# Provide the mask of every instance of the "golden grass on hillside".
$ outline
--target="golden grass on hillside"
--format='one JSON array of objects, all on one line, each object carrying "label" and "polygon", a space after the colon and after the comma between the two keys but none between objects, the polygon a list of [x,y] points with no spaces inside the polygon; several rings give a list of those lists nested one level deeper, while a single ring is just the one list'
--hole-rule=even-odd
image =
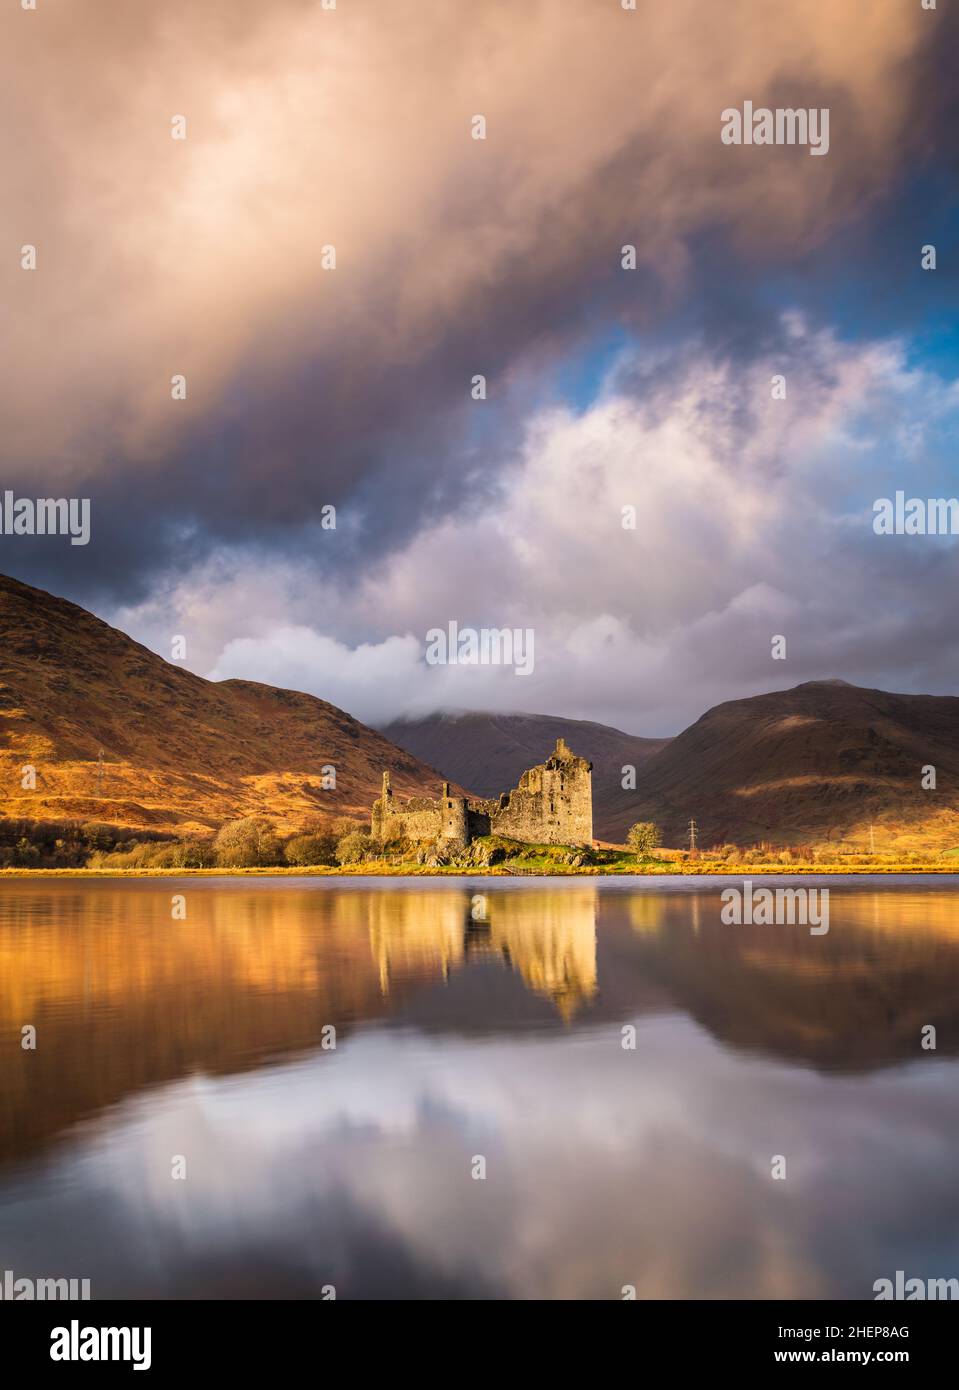
[{"label": "golden grass on hillside", "polygon": [[[13,820],[97,822],[187,836],[210,835],[226,821],[248,815],[264,816],[283,833],[292,833],[319,817],[365,817],[380,788],[383,769],[390,768],[398,795],[437,795],[440,775],[345,712],[314,696],[243,680],[208,681],[150,651],[78,606],[0,575],[0,642],[4,655],[0,700],[4,736],[0,753],[0,815]],[[23,769],[32,767],[36,785],[24,785]]]}]

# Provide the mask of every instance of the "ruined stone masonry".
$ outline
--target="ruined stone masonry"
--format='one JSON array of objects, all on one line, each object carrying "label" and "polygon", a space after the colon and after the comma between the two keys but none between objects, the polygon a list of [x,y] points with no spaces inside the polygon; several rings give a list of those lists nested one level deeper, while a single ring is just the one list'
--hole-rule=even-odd
[{"label": "ruined stone masonry", "polygon": [[591,762],[572,753],[561,737],[546,762],[523,773],[517,787],[494,800],[474,802],[451,794],[449,784],[444,782],[440,799],[412,798],[399,802],[394,798],[388,772],[384,772],[382,796],[374,802],[371,815],[372,837],[381,844],[397,840],[469,842],[475,837],[491,833],[529,844],[592,845],[592,823]]}]

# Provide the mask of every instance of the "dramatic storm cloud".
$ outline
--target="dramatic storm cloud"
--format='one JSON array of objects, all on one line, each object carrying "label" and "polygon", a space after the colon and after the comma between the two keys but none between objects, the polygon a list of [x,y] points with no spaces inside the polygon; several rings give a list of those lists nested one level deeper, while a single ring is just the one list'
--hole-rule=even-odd
[{"label": "dramatic storm cloud", "polygon": [[[959,385],[908,365],[902,345],[890,341],[850,349],[791,315],[784,323],[777,364],[790,384],[786,402],[771,400],[767,368],[716,362],[700,350],[652,366],[647,378],[633,359],[620,363],[593,405],[579,414],[555,408],[530,420],[518,462],[486,504],[449,517],[347,582],[316,580],[305,595],[296,572],[285,564],[257,574],[274,600],[268,614],[257,612],[245,555],[195,585],[120,617],[162,648],[173,612],[181,630],[192,630],[201,612],[217,677],[257,673],[259,679],[310,689],[372,721],[443,708],[525,709],[601,719],[642,732],[669,733],[718,700],[832,673],[867,683],[946,688],[956,560],[949,538],[879,537],[873,531],[872,500],[913,482],[919,457],[928,483],[948,489],[959,406]],[[430,666],[424,660],[426,633],[452,619],[461,626],[533,629],[535,669],[525,677],[496,666]],[[788,662],[771,661],[771,637],[786,635]],[[636,529],[623,529],[623,508],[636,508]]]},{"label": "dramatic storm cloud", "polygon": [[[0,220],[8,253],[0,269],[8,329],[0,342],[1,481],[16,494],[90,497],[91,545],[74,549],[51,538],[3,537],[2,569],[88,604],[162,653],[184,632],[193,669],[304,687],[373,720],[445,706],[535,709],[611,720],[642,732],[670,732],[714,700],[825,673],[884,684],[951,688],[945,659],[947,547],[873,543],[866,515],[875,495],[945,479],[954,369],[933,332],[955,284],[945,257],[935,274],[919,270],[920,246],[949,239],[948,75],[940,58],[956,35],[948,18],[891,0],[857,3],[675,3],[628,12],[615,3],[391,3],[228,0],[132,7],[124,0],[44,0],[35,13],[8,6],[0,23],[10,139]],[[527,679],[497,668],[426,667],[425,631],[448,621],[535,630],[536,668]],[[830,109],[830,152],[723,145],[720,112],[744,103]],[[769,638],[782,631],[791,643],[785,675],[769,661]],[[787,400],[770,399],[773,373],[787,375]],[[488,377],[488,400],[469,398],[474,374]],[[928,309],[898,309],[908,284]],[[622,530],[622,506],[637,506],[637,530]],[[22,270],[20,247],[36,246],[36,270]],[[888,294],[885,318],[874,307],[877,277]],[[170,399],[175,374],[187,378],[186,400]],[[636,270],[621,269],[623,246],[636,247]],[[320,525],[327,505],[337,506],[336,531]],[[486,118],[486,140],[470,138],[475,116]]]}]

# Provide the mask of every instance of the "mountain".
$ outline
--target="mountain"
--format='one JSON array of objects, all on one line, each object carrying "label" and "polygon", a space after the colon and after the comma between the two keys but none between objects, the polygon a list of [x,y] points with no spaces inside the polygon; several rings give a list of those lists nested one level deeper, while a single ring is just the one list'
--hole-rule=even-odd
[{"label": "mountain", "polygon": [[[856,687],[842,681],[822,680],[713,707],[645,764],[630,814],[631,820],[653,820],[663,828],[665,844],[685,844],[689,818],[696,818],[702,847],[728,841],[743,846],[767,840],[776,845],[845,840],[868,847],[872,824],[875,850],[959,846],[959,697],[897,694]],[[936,790],[922,788],[923,768],[935,767]]]},{"label": "mountain", "polygon": [[640,780],[640,768],[670,742],[666,739],[636,737],[601,724],[543,715],[521,714],[464,713],[438,714],[414,721],[395,721],[380,730],[393,742],[485,798],[495,796],[514,787],[523,771],[544,761],[562,735],[574,752],[593,761],[594,835],[599,839],[620,839],[636,817],[632,812],[636,792],[622,790],[623,767],[633,765]]},{"label": "mountain", "polygon": [[[439,774],[336,707],[310,695],[243,680],[211,682],[166,661],[76,605],[0,575],[0,817],[40,820],[82,819],[182,833],[207,831],[234,817],[258,813],[288,831],[320,813],[367,817],[387,767],[399,795],[438,795]],[[29,763],[36,768],[36,790],[22,789],[22,768]],[[336,789],[322,788],[323,768],[335,767]]]},{"label": "mountain", "polygon": [[[673,740],[639,738],[596,723],[533,715],[459,714],[395,723],[377,733],[322,699],[249,681],[210,682],[158,656],[72,603],[0,575],[0,817],[39,820],[95,820],[132,828],[202,834],[239,815],[260,814],[288,832],[320,813],[366,818],[388,767],[398,795],[436,795],[441,777],[482,797],[515,787],[521,773],[547,757],[559,735],[594,764],[594,829],[598,838],[619,841],[635,820],[654,820],[670,845],[683,844],[690,816],[698,821],[700,845],[849,841],[878,849],[959,846],[959,699],[866,690],[838,681],[819,681],[714,707]],[[622,767],[637,767],[637,790],[622,790]],[[22,787],[24,766],[36,768],[36,789]],[[335,767],[336,788],[323,790],[322,779],[327,766]],[[923,789],[924,768],[935,768],[936,789]]]}]

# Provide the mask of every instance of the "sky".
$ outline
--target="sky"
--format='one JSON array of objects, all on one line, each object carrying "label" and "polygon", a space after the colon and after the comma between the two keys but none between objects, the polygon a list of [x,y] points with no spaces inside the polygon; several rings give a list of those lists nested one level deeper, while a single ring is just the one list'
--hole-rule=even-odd
[{"label": "sky", "polygon": [[[716,703],[823,677],[903,691],[955,694],[955,537],[874,534],[873,501],[886,496],[954,497],[958,404],[955,14],[912,0],[673,1],[624,11],[621,0],[335,0],[211,0],[130,6],[129,0],[38,0],[35,11],[6,5],[0,18],[0,74],[7,97],[0,289],[5,309],[0,345],[0,494],[90,498],[90,544],[58,536],[0,535],[0,571],[80,603],[159,653],[211,678],[241,677],[311,691],[373,724],[448,708],[524,711],[593,719],[644,735],[672,735]],[[722,111],[745,105],[829,110],[829,148],[724,144]],[[427,662],[428,633],[449,626],[532,631],[534,668]],[[23,269],[23,247],[36,247],[36,269]]]}]

